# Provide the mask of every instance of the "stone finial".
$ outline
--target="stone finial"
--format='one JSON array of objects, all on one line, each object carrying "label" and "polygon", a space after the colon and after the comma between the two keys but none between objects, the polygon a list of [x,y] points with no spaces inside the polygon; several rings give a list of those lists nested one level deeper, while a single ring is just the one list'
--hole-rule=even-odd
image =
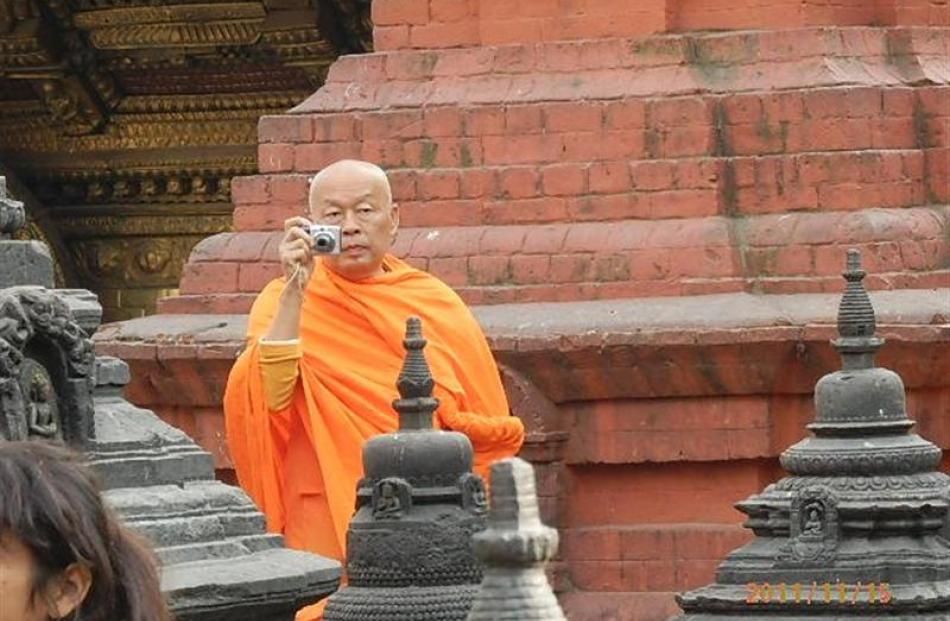
[{"label": "stone finial", "polygon": [[435,384],[423,351],[428,342],[422,335],[421,320],[417,317],[410,317],[406,323],[406,335],[403,343],[407,353],[396,385],[401,398],[394,401],[393,406],[400,416],[400,430],[411,430],[432,429],[432,414],[438,407],[439,401],[431,396]]},{"label": "stone finial", "polygon": [[15,233],[25,225],[25,213],[23,203],[12,199],[7,196],[6,183],[6,178],[0,175],[0,239],[9,239]]},{"label": "stone finial", "polygon": [[556,555],[558,543],[557,531],[544,525],[540,520],[532,465],[518,458],[509,458],[491,465],[491,507],[487,529],[474,536],[475,552],[485,567],[484,578],[467,621],[497,621],[505,619],[559,621],[565,619],[544,573],[544,564]]}]

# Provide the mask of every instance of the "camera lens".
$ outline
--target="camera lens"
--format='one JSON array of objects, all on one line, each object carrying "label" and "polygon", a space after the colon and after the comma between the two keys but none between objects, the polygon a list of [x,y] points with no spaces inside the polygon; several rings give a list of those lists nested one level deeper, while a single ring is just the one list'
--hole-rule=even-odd
[{"label": "camera lens", "polygon": [[317,235],[314,239],[315,248],[320,252],[331,252],[334,250],[335,242],[333,236],[325,233]]}]

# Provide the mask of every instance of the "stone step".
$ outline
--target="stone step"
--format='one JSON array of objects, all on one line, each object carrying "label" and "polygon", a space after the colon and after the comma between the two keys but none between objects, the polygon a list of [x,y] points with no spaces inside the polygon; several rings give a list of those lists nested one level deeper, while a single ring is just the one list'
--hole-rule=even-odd
[{"label": "stone step", "polygon": [[[229,613],[239,614],[241,619],[253,619],[257,621],[277,621],[293,617],[295,610],[314,602],[306,598],[306,594],[318,593],[325,594],[333,591],[339,578],[339,566],[337,562],[310,554],[282,548],[261,551],[236,558],[208,559],[171,565],[164,568],[161,577],[163,593],[178,615],[199,621],[212,621],[227,617]],[[235,602],[234,610],[228,611],[224,606],[224,602]]]},{"label": "stone step", "polygon": [[144,488],[122,488],[109,490],[108,497],[111,504],[122,514],[124,519],[145,535],[158,547],[180,544],[193,544],[218,542],[259,535],[265,530],[264,518],[241,488],[222,485],[214,481],[184,483],[180,485],[155,485]]},{"label": "stone step", "polygon": [[711,92],[769,90],[848,85],[892,85],[947,80],[949,70],[944,61],[946,32],[936,28],[855,28],[825,30],[818,28],[763,32],[693,33],[647,37],[535,43],[446,51],[410,50],[343,57],[332,66],[326,85],[295,109],[296,113],[358,111],[448,104],[461,106],[500,102],[514,103],[611,99],[626,96],[677,95]]},{"label": "stone step", "polygon": [[[479,304],[688,295],[747,290],[775,293],[835,291],[840,288],[841,257],[846,247],[861,248],[875,288],[924,288],[941,286],[947,282],[948,253],[944,238],[950,222],[950,206],[768,214],[742,218],[719,216],[657,220],[628,220],[616,222],[565,222],[537,226],[524,224],[402,229],[394,252],[443,279],[470,303]],[[162,312],[246,312],[254,295],[280,273],[276,258],[280,233],[238,232],[220,234],[198,243],[185,270],[180,288],[183,296],[162,301]]]}]

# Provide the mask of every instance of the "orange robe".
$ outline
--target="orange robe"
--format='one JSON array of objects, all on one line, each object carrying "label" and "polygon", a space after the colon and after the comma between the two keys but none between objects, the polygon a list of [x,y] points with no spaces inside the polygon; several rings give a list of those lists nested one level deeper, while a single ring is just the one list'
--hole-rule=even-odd
[{"label": "orange robe", "polygon": [[474,444],[476,471],[487,479],[488,464],[518,452],[525,434],[520,420],[510,415],[499,373],[481,329],[461,299],[440,280],[389,255],[384,259],[385,274],[360,281],[349,281],[325,268],[318,259],[301,308],[300,335],[302,355],[298,362],[299,375],[285,408],[270,411],[262,379],[260,337],[266,333],[274,316],[285,279],[269,282],[253,305],[249,318],[247,347],[231,371],[224,399],[228,444],[239,482],[266,515],[268,530],[284,534],[288,546],[342,560],[345,553],[345,533],[355,505],[355,487],[362,474],[361,448],[368,437],[394,431],[399,423],[391,402],[398,397],[395,385],[405,354],[402,342],[407,317],[419,316],[428,345],[424,351],[436,383],[434,394],[441,402],[434,421],[437,427],[464,432]]}]

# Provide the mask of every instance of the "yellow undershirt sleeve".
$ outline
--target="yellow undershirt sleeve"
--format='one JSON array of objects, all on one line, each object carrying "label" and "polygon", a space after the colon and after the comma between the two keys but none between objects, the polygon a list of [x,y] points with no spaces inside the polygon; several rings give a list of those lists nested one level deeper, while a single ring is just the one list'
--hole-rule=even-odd
[{"label": "yellow undershirt sleeve", "polygon": [[259,358],[266,402],[269,410],[274,411],[284,410],[290,404],[299,374],[298,362],[302,355],[302,349],[299,339],[276,341],[269,341],[262,339],[260,343],[260,353]]}]

